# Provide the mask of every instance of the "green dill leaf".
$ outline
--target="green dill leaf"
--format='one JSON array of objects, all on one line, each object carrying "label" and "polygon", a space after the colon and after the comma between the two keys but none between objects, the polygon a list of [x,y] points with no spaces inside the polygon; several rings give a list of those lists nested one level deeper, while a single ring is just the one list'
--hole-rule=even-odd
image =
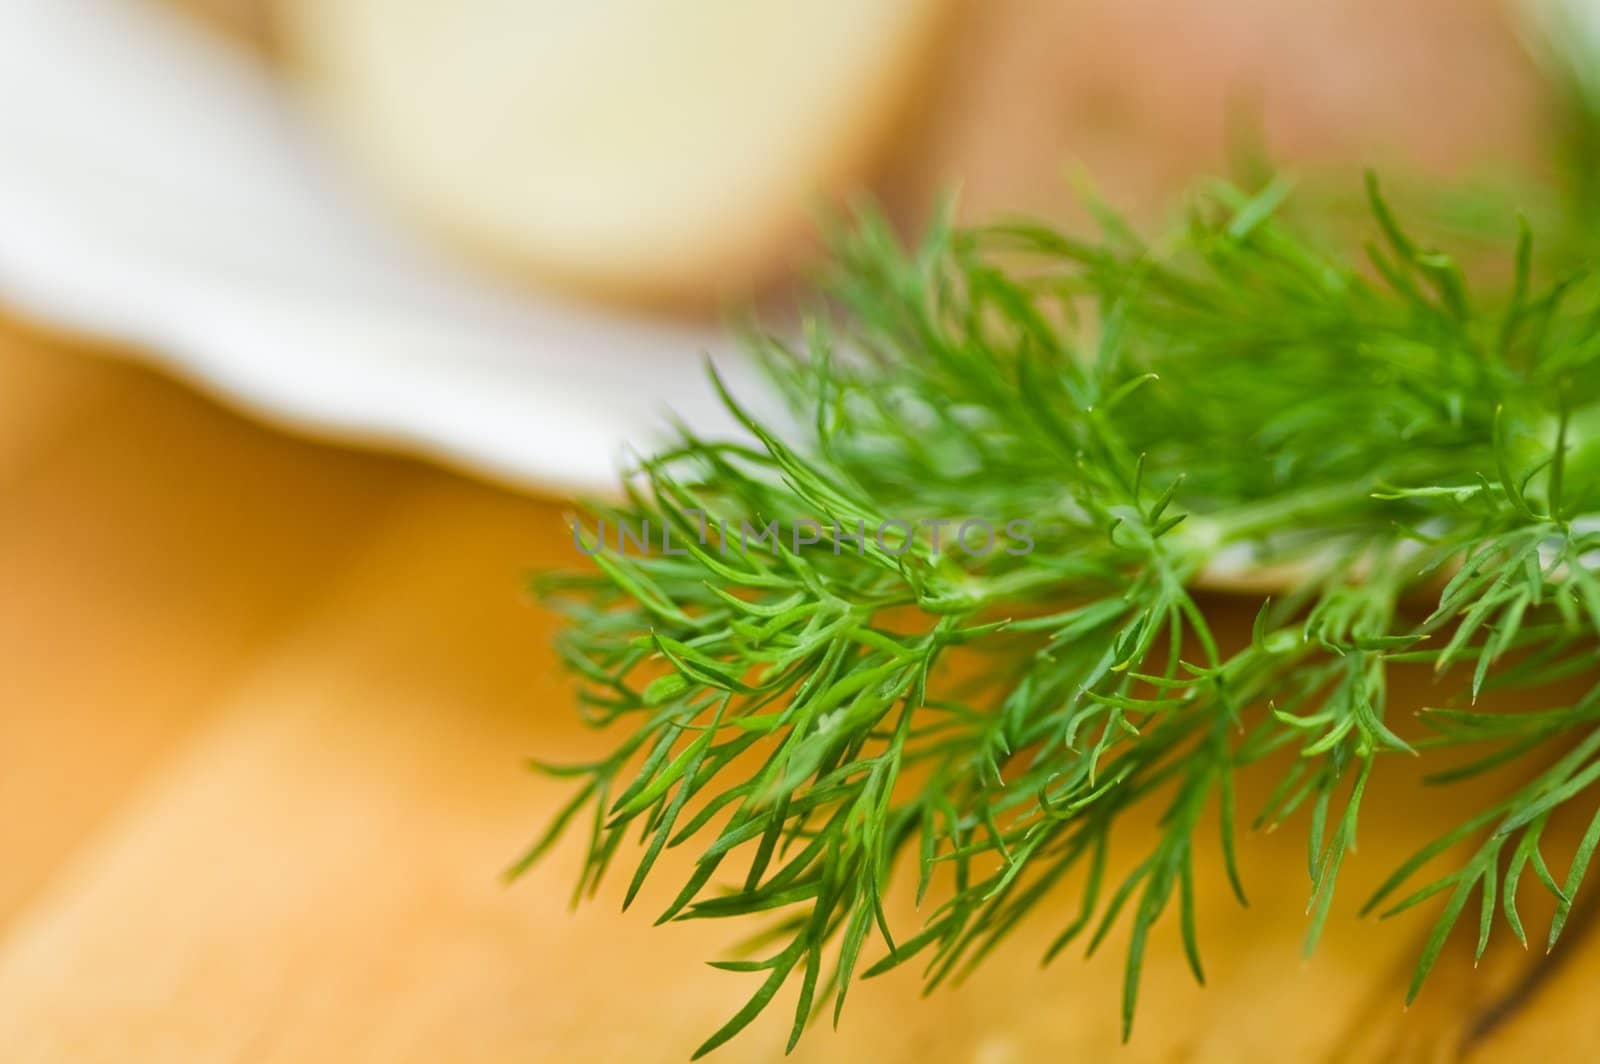
[{"label": "green dill leaf", "polygon": [[[915,248],[902,247],[880,211],[837,227],[822,307],[793,338],[751,334],[752,352],[792,420],[765,419],[710,371],[738,432],[710,440],[689,429],[637,465],[618,502],[590,509],[615,530],[616,550],[574,531],[592,563],[534,581],[566,623],[557,645],[585,721],[608,737],[605,756],[555,771],[575,793],[509,874],[519,874],[590,814],[577,895],[593,895],[619,854],[638,852],[622,901],[669,875],[678,889],[658,920],[736,920],[763,929],[723,970],[763,976],[752,997],[698,1052],[724,1045],[794,983],[790,1048],[829,1005],[836,1025],[853,983],[917,961],[929,989],[972,973],[1054,897],[1074,897],[1077,911],[1042,950],[1046,962],[1083,938],[1091,954],[1126,926],[1120,1029],[1132,1033],[1147,950],[1172,905],[1187,966],[1203,980],[1196,841],[1216,804],[1223,872],[1241,905],[1236,772],[1279,771],[1253,824],[1306,832],[1308,951],[1328,924],[1370,782],[1404,754],[1440,785],[1501,769],[1520,773],[1498,798],[1418,848],[1361,907],[1389,915],[1443,898],[1407,994],[1413,999],[1476,891],[1476,954],[1486,950],[1496,910],[1525,943],[1516,894],[1529,872],[1557,901],[1553,943],[1600,842],[1596,815],[1558,886],[1540,844],[1551,816],[1587,807],[1600,774],[1600,405],[1600,278],[1543,248],[1522,218],[1466,252],[1441,246],[1368,176],[1365,230],[1331,245],[1281,176],[1245,188],[1208,184],[1173,232],[1147,240],[1097,202],[1098,235],[1069,235],[1030,221],[963,230],[944,217]],[[1289,573],[1238,647],[1215,634],[1196,588],[1243,565]],[[1396,668],[1432,668],[1441,690],[1413,733],[1388,704]],[[682,551],[621,550],[666,529]],[[895,900],[899,880],[924,908],[910,918]],[[1559,218],[1552,242],[1566,254],[1579,244]],[[982,524],[993,542],[976,551],[961,537]],[[1553,691],[1589,677],[1588,692],[1565,700]]]}]

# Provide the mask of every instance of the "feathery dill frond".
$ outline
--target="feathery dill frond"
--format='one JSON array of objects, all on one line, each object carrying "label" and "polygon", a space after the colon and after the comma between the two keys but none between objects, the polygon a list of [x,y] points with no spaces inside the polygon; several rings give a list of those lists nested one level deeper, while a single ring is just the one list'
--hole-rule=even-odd
[{"label": "feathery dill frond", "polygon": [[[1539,769],[1525,786],[1421,851],[1367,905],[1380,908],[1457,841],[1482,838],[1469,860],[1391,905],[1393,912],[1443,892],[1449,897],[1419,964],[1413,995],[1474,891],[1482,896],[1480,952],[1497,906],[1520,939],[1515,887],[1528,870],[1560,901],[1555,936],[1600,835],[1598,814],[1559,884],[1539,846],[1549,816],[1600,779],[1600,684],[1577,703],[1502,714],[1475,708],[1481,690],[1515,686],[1536,701],[1551,678],[1580,674],[1600,661],[1600,335],[1600,284],[1584,269],[1539,279],[1526,227],[1489,288],[1408,232],[1370,182],[1371,237],[1359,262],[1303,236],[1283,212],[1291,188],[1280,178],[1253,191],[1209,185],[1180,229],[1149,244],[1107,211],[1094,240],[1026,222],[973,231],[942,224],[908,251],[870,214],[839,239],[829,291],[840,311],[810,323],[800,352],[769,336],[753,340],[803,429],[768,427],[724,394],[747,438],[708,441],[685,429],[675,446],[643,462],[624,502],[589,518],[671,532],[671,551],[599,550],[593,569],[543,578],[540,590],[571,619],[559,643],[591,723],[617,736],[610,756],[561,770],[578,788],[529,861],[583,814],[592,819],[579,893],[594,891],[633,833],[643,847],[625,896],[630,904],[667,847],[688,846],[699,856],[661,919],[769,919],[750,954],[719,966],[761,976],[755,995],[699,1052],[735,1036],[788,984],[798,984],[791,1046],[817,1011],[840,1009],[855,979],[919,960],[931,987],[972,969],[1052,892],[1077,891],[1080,915],[1053,935],[1047,957],[1080,939],[1093,950],[1119,918],[1130,922],[1122,1027],[1131,1029],[1148,931],[1173,907],[1196,978],[1202,975],[1193,887],[1197,826],[1219,809],[1226,870],[1243,901],[1233,853],[1236,770],[1283,749],[1299,753],[1255,822],[1307,821],[1311,947],[1329,912],[1369,779],[1394,753],[1427,758],[1468,746],[1484,753],[1449,779],[1520,759]],[[1190,590],[1214,569],[1243,560],[1297,573],[1286,593],[1263,606],[1249,645],[1224,654]],[[1457,679],[1460,701],[1428,714],[1430,736],[1407,741],[1389,723],[1386,682],[1394,664],[1422,661]],[[1163,811],[1151,849],[1120,879],[1109,874],[1110,839],[1133,810]],[[919,928],[892,928],[881,898],[896,873],[934,902]],[[1026,519],[1026,541],[969,551],[960,525]],[[779,536],[745,535],[778,520]]]}]

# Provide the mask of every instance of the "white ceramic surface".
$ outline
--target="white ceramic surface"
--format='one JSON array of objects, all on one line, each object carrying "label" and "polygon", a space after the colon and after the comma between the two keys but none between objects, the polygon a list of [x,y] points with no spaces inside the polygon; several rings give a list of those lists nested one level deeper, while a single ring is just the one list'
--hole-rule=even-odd
[{"label": "white ceramic surface", "polygon": [[358,190],[345,186],[264,70],[163,8],[138,0],[0,0],[0,299],[28,315],[71,330],[120,341],[258,414],[306,429],[424,453],[498,478],[563,491],[605,490],[627,447],[646,445],[668,409],[706,431],[727,423],[698,364],[711,353],[738,384],[748,373],[717,333],[506,290],[430,253],[364,207]]}]

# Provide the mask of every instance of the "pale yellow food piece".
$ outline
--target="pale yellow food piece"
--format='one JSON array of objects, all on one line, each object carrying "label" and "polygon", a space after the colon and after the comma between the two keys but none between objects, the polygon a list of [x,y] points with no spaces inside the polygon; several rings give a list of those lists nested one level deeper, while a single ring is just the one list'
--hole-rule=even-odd
[{"label": "pale yellow food piece", "polygon": [[290,71],[350,152],[396,201],[430,225],[510,264],[595,290],[649,297],[699,300],[745,290],[771,273],[803,230],[820,191],[836,190],[863,170],[904,115],[942,22],[943,0],[281,0],[279,31]]}]

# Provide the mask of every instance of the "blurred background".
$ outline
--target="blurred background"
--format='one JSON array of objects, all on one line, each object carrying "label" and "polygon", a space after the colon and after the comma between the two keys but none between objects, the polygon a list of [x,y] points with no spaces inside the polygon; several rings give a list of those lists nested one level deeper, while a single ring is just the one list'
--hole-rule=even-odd
[{"label": "blurred background", "polygon": [[[750,389],[722,322],[752,302],[781,314],[821,255],[817,219],[873,201],[911,238],[947,194],[967,222],[1026,212],[1069,227],[1084,222],[1073,174],[1143,225],[1171,218],[1195,177],[1224,171],[1257,147],[1327,188],[1354,187],[1359,167],[1464,184],[1539,181],[1564,105],[1536,58],[1555,50],[1583,78],[1599,14],[1591,4],[1464,0],[606,0],[0,0],[0,789],[0,1059],[11,1061],[678,1061],[744,999],[748,985],[698,963],[728,946],[720,930],[617,915],[615,890],[571,913],[576,839],[514,888],[497,877],[563,799],[560,784],[524,773],[526,756],[558,761],[592,752],[548,648],[554,622],[521,596],[527,569],[571,560],[560,500],[607,487],[625,447],[646,444],[669,408],[709,431],[722,423],[698,365],[707,352]],[[1301,962],[1299,881],[1243,914],[1216,898],[1211,989],[1191,987],[1176,938],[1152,947],[1144,993],[1150,1019],[1119,1059],[1526,1058],[1597,1040],[1570,1027],[1600,956],[1584,935],[1558,971],[1493,950],[1476,978],[1462,955],[1406,1018],[1398,1008],[1415,941],[1339,915],[1315,960]],[[839,1031],[806,1039],[801,1060],[1104,1060],[1116,1043],[1117,953],[1040,972],[1025,940],[967,985],[920,1004],[914,979],[865,985]],[[1354,897],[1449,813],[1390,783],[1413,821],[1374,826],[1351,873]],[[1300,860],[1294,841],[1252,837],[1242,850],[1247,880],[1265,884]],[[786,1033],[767,1018],[718,1059],[772,1060]],[[1218,628],[1245,637],[1257,603],[1213,598]]]},{"label": "blurred background", "polygon": [[1114,205],[1154,219],[1195,176],[1226,169],[1231,123],[1300,167],[1370,165],[1429,172],[1502,170],[1527,160],[1538,133],[1539,87],[1529,70],[1524,11],[1501,0],[1304,3],[1237,0],[1200,7],[1162,0],[1115,4],[890,0],[877,4],[620,3],[552,16],[555,5],[296,0],[170,0],[265,60],[334,136],[334,146],[401,223],[423,228],[467,262],[517,271],[535,283],[563,283],[585,296],[699,309],[720,298],[742,298],[791,276],[809,248],[810,216],[831,202],[868,192],[913,228],[952,189],[968,221],[1021,212],[1069,219],[1077,201],[1066,175],[1082,169]]},{"label": "blurred background", "polygon": [[1351,189],[1357,166],[1375,165],[1392,178],[1495,182],[1532,175],[1557,109],[1530,56],[1557,45],[1584,57],[1597,20],[1583,0],[1350,0],[1321,4],[1234,0],[1200,9],[1170,0],[1119,3],[941,0],[813,3],[645,0],[587,5],[403,0],[7,0],[0,46],[0,124],[12,144],[0,183],[0,295],[38,321],[136,346],[236,403],[294,425],[416,450],[526,486],[563,490],[605,488],[625,445],[646,443],[666,407],[709,430],[721,417],[697,364],[710,351],[736,380],[742,368],[719,325],[752,302],[780,316],[821,257],[817,228],[867,202],[887,211],[910,240],[946,199],[968,223],[1027,213],[1061,226],[1083,223],[1083,184],[1144,226],[1175,216],[1186,185],[1264,152],[1333,189]]}]

